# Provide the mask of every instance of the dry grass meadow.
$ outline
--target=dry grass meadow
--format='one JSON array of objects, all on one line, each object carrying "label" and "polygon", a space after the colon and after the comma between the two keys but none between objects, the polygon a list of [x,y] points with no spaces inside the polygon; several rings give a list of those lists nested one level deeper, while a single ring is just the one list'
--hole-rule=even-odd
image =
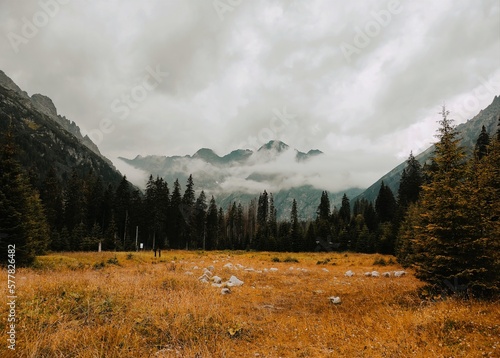
[{"label": "dry grass meadow", "polygon": [[[0,349],[2,357],[249,357],[500,357],[500,304],[496,302],[463,301],[453,298],[421,301],[416,291],[423,285],[410,272],[404,277],[365,277],[363,272],[375,270],[379,272],[401,270],[388,256],[374,255],[325,253],[303,254],[238,252],[206,252],[164,251],[161,258],[154,258],[152,253],[63,253],[39,257],[35,269],[17,269],[16,284],[17,347],[15,353],[7,349],[6,334]],[[214,273],[225,281],[233,274],[245,283],[241,287],[231,287],[231,294],[221,295],[221,289],[198,280],[207,266],[214,266]],[[0,328],[6,333],[8,305],[2,304]],[[329,296],[340,296],[342,304],[331,304]],[[382,258],[390,264],[384,266],[374,265]],[[356,274],[349,278],[343,274],[350,269]],[[231,262],[235,268],[223,267]]]}]

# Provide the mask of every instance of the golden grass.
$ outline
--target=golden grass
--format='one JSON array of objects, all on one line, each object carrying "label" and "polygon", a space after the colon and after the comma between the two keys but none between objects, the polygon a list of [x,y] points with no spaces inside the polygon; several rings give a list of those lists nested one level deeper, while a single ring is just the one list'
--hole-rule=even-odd
[{"label": "golden grass", "polygon": [[[463,301],[450,299],[423,303],[416,293],[421,284],[412,274],[402,277],[364,277],[364,271],[390,271],[402,269],[396,264],[375,267],[374,262],[378,258],[391,259],[380,255],[306,253],[296,254],[238,252],[205,252],[164,251],[161,259],[153,257],[152,253],[76,253],[54,254],[38,258],[36,268],[17,270],[17,348],[15,354],[7,349],[7,343],[0,344],[0,357],[286,357],[500,357],[500,311],[498,302]],[[198,281],[203,269],[212,264],[215,268],[214,273],[226,280],[233,274],[244,282],[243,286],[231,288],[231,295],[221,295],[221,289]],[[255,271],[236,270],[223,267],[228,262],[242,265]],[[341,296],[342,304],[334,305],[329,302],[329,296]],[[7,319],[1,319],[0,327],[6,333]],[[4,318],[9,311],[5,303],[0,310]],[[343,276],[348,269],[356,272],[354,277]],[[257,272],[271,267],[278,268],[276,272]]]}]

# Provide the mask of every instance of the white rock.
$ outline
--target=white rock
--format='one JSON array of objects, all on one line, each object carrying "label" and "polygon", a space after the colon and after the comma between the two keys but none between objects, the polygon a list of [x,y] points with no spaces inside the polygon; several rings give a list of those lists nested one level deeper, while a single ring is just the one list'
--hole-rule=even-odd
[{"label": "white rock", "polygon": [[382,273],[382,276],[385,277],[391,277],[391,272],[386,272]]},{"label": "white rock", "polygon": [[249,272],[253,272],[256,271],[252,268],[246,268],[245,271]]},{"label": "white rock", "polygon": [[232,263],[228,263],[226,264],[222,267],[232,269],[234,267]]},{"label": "white rock", "polygon": [[204,274],[198,278],[199,281],[204,283],[208,283],[210,279],[210,277],[205,274]]},{"label": "white rock", "polygon": [[330,302],[334,304],[340,304],[341,302],[341,298],[337,296],[333,296],[329,297]]},{"label": "white rock", "polygon": [[207,277],[211,277],[213,275],[211,271],[207,269],[204,269],[204,270],[203,274],[209,276]]},{"label": "white rock", "polygon": [[241,269],[242,269],[246,268],[244,266],[240,264],[236,264],[237,267]]},{"label": "white rock", "polygon": [[294,267],[290,267],[289,270],[292,270],[290,271],[294,270]]},{"label": "white rock", "polygon": [[406,272],[404,271],[395,271],[394,274],[395,277],[399,277],[407,275],[406,274]]},{"label": "white rock", "polygon": [[212,279],[213,282],[217,284],[219,284],[223,281],[222,280],[219,276],[213,276]]},{"label": "white rock", "polygon": [[213,272],[215,269],[215,267],[211,265],[212,266],[208,266],[207,269],[208,270],[211,272]]},{"label": "white rock", "polygon": [[368,277],[371,277],[372,276],[372,272],[365,272],[364,275]]},{"label": "white rock", "polygon": [[330,271],[326,268],[322,268],[322,271],[327,272],[328,272]]},{"label": "white rock", "polygon": [[200,268],[197,266],[195,266],[191,269],[196,270]]},{"label": "white rock", "polygon": [[381,274],[377,271],[372,271],[371,273],[372,277],[379,277],[380,275]]},{"label": "white rock", "polygon": [[231,287],[236,286],[240,286],[244,284],[244,282],[240,280],[235,276],[233,276],[235,275],[231,276],[227,283],[227,285]]},{"label": "white rock", "polygon": [[268,270],[271,272],[277,272],[278,270],[278,268],[273,268],[275,267],[271,268]]},{"label": "white rock", "polygon": [[186,271],[185,274],[188,275],[193,275],[193,273],[189,271]]},{"label": "white rock", "polygon": [[224,288],[221,290],[221,294],[224,295],[232,293],[230,292],[232,291],[228,288]]},{"label": "white rock", "polygon": [[211,286],[214,287],[215,287],[219,288],[223,286],[223,284],[221,283],[212,283]]},{"label": "white rock", "polygon": [[345,273],[345,276],[350,277],[354,276],[355,274],[353,271],[349,270]]}]

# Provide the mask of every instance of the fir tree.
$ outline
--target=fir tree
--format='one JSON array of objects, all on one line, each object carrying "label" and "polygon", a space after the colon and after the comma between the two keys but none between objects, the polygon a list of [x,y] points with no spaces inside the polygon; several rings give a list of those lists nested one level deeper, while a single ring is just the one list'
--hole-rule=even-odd
[{"label": "fir tree", "polygon": [[379,218],[380,222],[388,222],[392,221],[396,213],[397,206],[396,201],[392,192],[390,188],[384,184],[383,180],[380,189],[378,195],[376,199],[375,206],[376,212]]},{"label": "fir tree", "polygon": [[488,154],[489,145],[490,143],[490,139],[488,134],[484,125],[483,125],[479,136],[476,142],[474,154],[480,160],[485,156]]},{"label": "fir tree", "polygon": [[289,251],[306,251],[306,246],[303,240],[302,235],[300,224],[298,218],[297,202],[293,198],[291,213],[290,221],[291,225],[290,232],[290,238]]},{"label": "fir tree", "polygon": [[408,207],[410,204],[414,203],[418,200],[422,186],[424,183],[424,177],[421,164],[415,158],[411,152],[410,154],[407,163],[406,167],[403,171],[401,176],[400,183],[398,191],[398,203],[399,207],[404,208]]},{"label": "fir tree", "polygon": [[213,250],[215,247],[217,236],[217,224],[218,226],[217,208],[215,200],[212,195],[209,205],[207,215],[207,221],[206,225],[207,228],[205,244],[205,250]]},{"label": "fir tree", "polygon": [[341,207],[339,211],[339,216],[345,226],[348,226],[350,222],[351,214],[350,202],[346,194],[344,193],[342,200]]},{"label": "fir tree", "polygon": [[437,168],[432,172],[431,183],[423,186],[423,191],[418,210],[420,214],[414,227],[414,238],[411,242],[413,251],[413,262],[417,277],[431,284],[446,289],[450,287],[467,287],[469,292],[479,295],[498,290],[498,279],[495,284],[495,277],[498,278],[498,263],[492,255],[489,244],[498,240],[498,236],[490,239],[484,237],[484,232],[480,227],[484,222],[478,201],[481,196],[478,192],[479,186],[471,185],[478,180],[471,181],[470,171],[467,166],[465,150],[459,146],[459,135],[448,116],[449,112],[443,107],[441,125],[438,135],[439,139],[433,159]]}]

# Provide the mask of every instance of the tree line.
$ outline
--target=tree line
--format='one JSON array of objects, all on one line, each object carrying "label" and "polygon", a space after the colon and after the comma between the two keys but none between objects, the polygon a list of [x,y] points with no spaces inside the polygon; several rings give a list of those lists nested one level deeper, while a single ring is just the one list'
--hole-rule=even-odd
[{"label": "tree line", "polygon": [[99,242],[103,250],[136,250],[138,243],[143,243],[145,249],[263,250],[292,252],[325,250],[394,254],[403,265],[416,267],[417,277],[433,284],[449,283],[458,279],[476,292],[492,292],[499,289],[499,173],[500,129],[493,141],[482,127],[473,156],[468,159],[447,111],[443,109],[435,152],[431,162],[421,165],[411,153],[401,176],[399,189],[396,195],[382,182],[375,202],[359,199],[352,204],[344,193],[340,208],[332,208],[327,192],[322,192],[315,219],[299,221],[296,200],[292,201],[290,219],[277,221],[273,195],[265,191],[245,205],[234,202],[226,208],[218,207],[213,195],[209,200],[203,190],[196,196],[194,180],[190,175],[183,191],[177,179],[171,187],[163,178],[150,176],[144,194],[132,186],[124,176],[117,187],[103,185],[102,179],[93,173],[81,174],[75,168],[65,183],[59,180],[54,169],[49,170],[38,189],[15,159],[16,149],[12,135],[7,133],[1,150],[0,197],[0,241],[2,249],[15,242],[20,263],[31,264],[35,256],[48,250],[59,251],[97,250]]}]

